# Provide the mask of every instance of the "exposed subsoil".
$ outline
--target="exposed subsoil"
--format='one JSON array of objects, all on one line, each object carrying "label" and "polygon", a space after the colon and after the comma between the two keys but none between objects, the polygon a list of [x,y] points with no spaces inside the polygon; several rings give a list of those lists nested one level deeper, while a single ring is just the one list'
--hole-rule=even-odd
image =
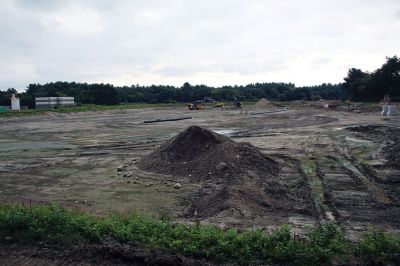
[{"label": "exposed subsoil", "polygon": [[390,163],[391,164],[398,169],[400,169],[400,130],[397,130],[391,134],[389,144],[388,142],[386,154],[387,159]]},{"label": "exposed subsoil", "polygon": [[349,127],[348,130],[359,133],[359,136],[365,139],[369,139],[369,140],[377,142],[378,141],[384,143],[385,147],[383,150],[383,152],[387,161],[387,165],[389,165],[397,169],[400,169],[400,128],[395,127],[391,127],[376,125],[360,125],[362,126]]},{"label": "exposed subsoil", "polygon": [[264,98],[263,98],[259,100],[255,105],[256,108],[275,108],[276,106],[276,105]]},{"label": "exposed subsoil", "polygon": [[[282,220],[291,216],[302,215],[313,217],[316,215],[308,187],[305,180],[301,174],[297,161],[284,156],[278,156],[274,158],[282,165],[280,173],[273,176],[267,175],[243,175],[239,178],[228,180],[223,180],[215,183],[209,182],[204,185],[194,196],[190,205],[185,212],[185,217],[194,217],[204,219],[210,218],[212,221],[214,216],[223,216],[242,221],[247,219],[256,223],[257,218],[268,219],[271,223],[275,222],[279,224]],[[251,222],[248,224],[242,224],[242,226],[248,226]]]},{"label": "exposed subsoil", "polygon": [[138,166],[147,171],[187,177],[194,182],[205,182],[199,190],[192,196],[184,214],[185,217],[195,217],[203,219],[215,217],[222,214],[233,219],[239,220],[273,216],[279,223],[279,217],[287,217],[293,214],[314,215],[311,198],[306,182],[303,177],[299,174],[300,170],[295,160],[282,156],[275,156],[275,158],[262,154],[259,149],[248,143],[238,143],[227,137],[197,126],[191,126],[153,152],[145,156],[138,162]]},{"label": "exposed subsoil", "polygon": [[[359,170],[370,181],[366,182],[360,182],[359,177],[353,174],[345,178],[341,176],[335,179],[336,184],[341,181],[341,189],[336,186],[332,186],[333,182],[326,182],[326,186],[327,192],[332,199],[335,210],[340,214],[338,218],[344,223],[359,222],[377,224],[386,224],[390,227],[396,227],[400,222],[400,139],[400,129],[396,127],[379,125],[359,125],[361,126],[350,127],[346,129],[353,132],[358,139],[368,140],[374,143],[382,146],[382,151],[375,155],[376,159],[382,160],[384,162],[376,164],[368,162],[361,162]],[[336,172],[345,173],[343,169],[331,170],[332,174]],[[371,184],[376,187],[371,189]],[[342,184],[348,184],[347,188]],[[342,194],[347,190],[348,194]],[[336,166],[330,169],[339,168]]]},{"label": "exposed subsoil", "polygon": [[[385,195],[393,202],[388,206],[377,206],[380,211],[386,217],[382,217],[381,221],[390,221],[399,224],[400,222],[400,148],[400,128],[389,126],[373,126],[360,126],[352,127],[351,130],[357,134],[361,138],[370,140],[377,143],[382,143],[383,146],[382,151],[382,155],[386,160],[384,164],[378,165],[363,164],[362,167],[363,172],[377,183],[385,192]],[[376,216],[370,218],[378,219],[381,217],[376,215]]]},{"label": "exposed subsoil", "polygon": [[263,154],[255,147],[248,143],[238,143],[225,136],[197,126],[191,126],[184,131],[141,159],[137,164],[141,169],[162,174],[188,177],[194,180],[204,180],[212,178],[227,178],[231,179],[247,173],[251,172],[257,175],[272,176],[276,175],[279,171],[279,164],[271,158]]},{"label": "exposed subsoil", "polygon": [[[343,224],[358,223],[370,223],[375,224],[380,223],[395,226],[400,223],[400,206],[391,200],[389,196],[387,201],[385,201],[370,192],[370,190],[362,180],[352,172],[345,168],[334,158],[328,158],[325,164],[325,169],[320,171],[319,174],[324,183],[324,191],[326,199],[325,203],[329,205],[337,221]],[[387,198],[387,194],[382,196]]]},{"label": "exposed subsoil", "polygon": [[187,266],[194,266],[211,265],[211,264],[198,260],[181,256],[165,254],[157,252],[140,249],[130,245],[123,245],[115,243],[91,245],[85,245],[80,247],[68,248],[57,246],[47,246],[43,244],[31,245],[33,244],[10,243],[0,242],[0,265],[16,265],[20,266],[31,265],[39,265],[43,266],[52,265],[94,265],[98,266],[115,265],[129,265],[142,266],[146,265]]},{"label": "exposed subsoil", "polygon": [[395,168],[400,169],[400,128],[395,127],[391,127],[376,125],[360,125],[362,126],[349,127],[348,130],[359,133],[360,137],[374,141],[379,141],[384,143],[385,147],[383,151],[387,161],[387,164],[392,166]]},{"label": "exposed subsoil", "polygon": [[[37,201],[54,202],[66,207],[78,208],[101,216],[116,212],[138,212],[157,217],[166,213],[174,222],[190,223],[198,219],[203,223],[239,228],[246,227],[259,227],[271,229],[283,223],[292,225],[296,231],[320,221],[333,220],[343,224],[349,232],[365,230],[370,224],[400,233],[399,211],[400,207],[399,129],[400,117],[382,118],[379,112],[350,113],[323,108],[293,107],[284,112],[252,114],[229,109],[190,111],[185,108],[160,108],[129,110],[120,110],[25,117],[0,118],[0,202],[22,202],[33,205]],[[184,139],[185,146],[169,139],[192,125],[197,125],[220,132],[234,132],[229,134],[235,141],[211,133],[199,140],[195,137]],[[144,124],[143,120],[152,120],[162,117],[174,117],[187,115],[194,119],[166,123]],[[139,168],[132,163],[147,157],[146,163]],[[163,151],[159,146],[166,142],[173,145]],[[365,125],[350,131],[344,129],[353,125]],[[179,190],[173,186],[178,181],[182,186]],[[239,143],[243,141],[248,142],[255,146]],[[253,106],[249,110],[260,110]],[[159,153],[152,153],[158,148]]]}]

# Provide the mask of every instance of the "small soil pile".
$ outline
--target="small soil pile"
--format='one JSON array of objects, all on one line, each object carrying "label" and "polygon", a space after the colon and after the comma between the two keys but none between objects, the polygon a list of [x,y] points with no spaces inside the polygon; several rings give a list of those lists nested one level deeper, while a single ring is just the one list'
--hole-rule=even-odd
[{"label": "small soil pile", "polygon": [[298,100],[294,100],[296,101],[292,101],[290,104],[291,106],[298,107],[306,106],[307,104],[308,103]]},{"label": "small soil pile", "polygon": [[273,103],[264,98],[263,98],[259,100],[255,105],[256,108],[272,108],[276,107]]},{"label": "small soil pile", "polygon": [[279,164],[275,161],[262,153],[255,147],[248,143],[238,143],[227,137],[197,126],[191,126],[174,138],[170,140],[151,153],[143,157],[136,165],[143,170],[157,173],[188,177],[199,180],[225,177],[223,178],[238,176],[244,173],[250,172],[257,175],[273,175],[279,172]]}]

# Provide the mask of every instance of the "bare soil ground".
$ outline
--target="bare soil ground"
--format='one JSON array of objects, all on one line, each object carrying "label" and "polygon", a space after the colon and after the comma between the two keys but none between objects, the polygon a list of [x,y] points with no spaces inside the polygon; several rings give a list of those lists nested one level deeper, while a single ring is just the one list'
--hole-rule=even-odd
[{"label": "bare soil ground", "polygon": [[[190,111],[183,108],[161,108],[44,115],[38,116],[0,119],[0,200],[8,202],[57,202],[65,206],[83,209],[99,215],[104,215],[113,212],[141,212],[156,216],[168,216],[174,221],[189,223],[197,222],[210,223],[221,226],[273,228],[284,223],[292,224],[296,233],[302,233],[305,226],[318,222],[337,221],[348,229],[350,237],[356,237],[370,225],[378,226],[394,232],[400,232],[400,179],[399,156],[400,117],[382,118],[378,112],[354,113],[304,107],[293,107],[286,111],[253,115],[233,109]],[[248,142],[279,165],[279,171],[270,173],[264,176],[256,171],[247,171],[238,178],[222,180],[214,178],[191,178],[195,173],[153,170],[138,167],[137,162],[192,125],[204,127],[231,138],[237,143]],[[142,121],[180,116],[193,116],[191,120],[149,124]],[[213,156],[207,171],[216,166],[223,158]],[[182,183],[182,188],[174,189],[174,183]]]},{"label": "bare soil ground", "polygon": [[197,126],[190,126],[189,128],[141,159],[137,164],[143,170],[176,176],[190,177],[193,181],[214,179],[216,181],[220,181],[230,179],[242,178],[253,174],[260,175],[268,175],[272,176],[277,174],[279,170],[279,164],[274,160],[263,154],[255,147],[249,143],[238,143],[225,136]]},{"label": "bare soil ground", "polygon": [[33,266],[31,265],[46,266],[54,266],[58,265],[71,266],[103,266],[132,265],[136,266],[153,265],[178,266],[205,266],[210,264],[202,261],[175,255],[169,255],[158,252],[153,252],[146,250],[140,249],[130,245],[121,245],[117,243],[109,243],[101,245],[88,245],[71,248],[67,248],[59,246],[50,246],[42,244],[36,245],[20,244],[16,244],[0,242],[0,265]]}]

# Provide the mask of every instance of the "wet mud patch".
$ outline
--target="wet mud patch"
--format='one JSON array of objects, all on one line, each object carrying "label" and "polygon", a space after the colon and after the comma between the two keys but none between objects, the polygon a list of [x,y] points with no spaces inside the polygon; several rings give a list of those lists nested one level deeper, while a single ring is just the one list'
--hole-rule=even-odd
[{"label": "wet mud patch", "polygon": [[375,125],[364,125],[360,126],[355,126],[346,129],[356,133],[357,138],[365,139],[380,145],[382,147],[378,153],[378,157],[382,157],[382,160],[361,161],[360,164],[361,165],[360,170],[365,175],[376,182],[385,192],[388,197],[392,200],[394,204],[399,205],[400,203],[400,129],[399,127]]},{"label": "wet mud patch", "polygon": [[379,125],[362,125],[360,126],[356,126],[345,128],[350,131],[356,132],[358,137],[362,139],[366,139],[376,143],[383,143],[384,147],[383,152],[387,162],[386,164],[400,170],[400,128],[396,127],[383,126]]}]

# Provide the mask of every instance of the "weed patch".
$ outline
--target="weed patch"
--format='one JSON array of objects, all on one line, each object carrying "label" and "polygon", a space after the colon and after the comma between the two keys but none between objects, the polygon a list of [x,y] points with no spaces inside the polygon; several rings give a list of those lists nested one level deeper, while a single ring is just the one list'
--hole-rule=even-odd
[{"label": "weed patch", "polygon": [[204,259],[219,263],[235,263],[243,265],[273,263],[283,263],[309,265],[316,265],[336,263],[347,263],[350,259],[364,262],[370,260],[378,261],[384,263],[391,261],[400,251],[400,238],[386,233],[377,229],[370,229],[358,243],[352,243],[346,240],[344,229],[336,224],[327,224],[309,228],[308,234],[302,238],[294,238],[289,226],[284,225],[270,233],[260,229],[239,231],[232,229],[221,229],[208,225],[190,225],[174,224],[166,220],[158,220],[144,216],[115,214],[104,218],[97,218],[85,213],[64,209],[58,206],[35,206],[30,208],[22,206],[0,206],[0,237],[10,237],[16,241],[37,241],[68,246],[73,244],[100,243],[105,239],[113,239],[122,244],[132,244],[139,247],[155,250],[171,254],[179,254],[190,257]]}]

